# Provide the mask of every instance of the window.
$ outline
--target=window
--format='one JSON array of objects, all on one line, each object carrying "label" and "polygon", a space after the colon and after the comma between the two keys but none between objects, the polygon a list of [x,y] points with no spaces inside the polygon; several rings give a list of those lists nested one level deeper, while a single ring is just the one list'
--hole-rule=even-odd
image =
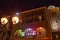
[{"label": "window", "polygon": [[25,36],[31,36],[35,35],[35,31],[31,28],[27,28],[25,31]]},{"label": "window", "polygon": [[35,18],[31,17],[27,17],[25,21],[25,23],[29,23],[33,22],[33,19]]},{"label": "window", "polygon": [[41,27],[39,27],[39,29],[38,27],[36,31],[37,37],[41,37],[42,38],[46,37],[46,32],[45,28]]},{"label": "window", "polygon": [[52,12],[52,15],[56,15],[57,13],[56,12]]}]

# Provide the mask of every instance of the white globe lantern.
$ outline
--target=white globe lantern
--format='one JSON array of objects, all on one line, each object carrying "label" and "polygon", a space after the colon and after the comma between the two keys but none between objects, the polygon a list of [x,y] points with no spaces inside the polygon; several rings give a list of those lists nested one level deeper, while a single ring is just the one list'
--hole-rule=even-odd
[{"label": "white globe lantern", "polygon": [[53,5],[51,5],[47,8],[50,9],[54,9],[56,7]]},{"label": "white globe lantern", "polygon": [[12,20],[13,24],[17,24],[19,22],[19,18],[17,17],[12,17]]},{"label": "white globe lantern", "polygon": [[8,19],[6,18],[1,18],[1,24],[3,24],[3,25],[7,23],[8,21]]}]

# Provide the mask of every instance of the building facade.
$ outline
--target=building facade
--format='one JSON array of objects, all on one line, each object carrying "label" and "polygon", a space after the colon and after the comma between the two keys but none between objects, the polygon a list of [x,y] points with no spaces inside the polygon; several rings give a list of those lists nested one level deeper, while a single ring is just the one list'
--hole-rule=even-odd
[{"label": "building facade", "polygon": [[52,8],[48,9],[48,13],[47,13],[49,20],[51,26],[53,39],[56,40],[58,39],[59,40],[60,36],[60,9],[59,11],[60,8],[58,7],[53,7],[55,8],[50,9]]},{"label": "building facade", "polygon": [[[20,14],[19,15],[12,15],[12,16],[8,16],[7,19],[6,18],[4,18],[6,20],[2,21],[2,24],[1,24],[1,21],[0,24],[1,24],[0,27],[1,25],[5,25],[5,28],[3,28],[3,31],[6,30],[6,32],[3,33],[6,33],[6,35],[4,37],[2,37],[3,34],[0,37],[2,37],[3,39],[6,39],[7,38],[7,40],[8,40],[8,38],[10,38],[10,40],[52,40],[55,37],[56,39],[59,39],[59,36],[58,37],[60,30],[59,28],[60,28],[60,25],[59,24],[60,24],[60,16],[59,16],[60,15],[60,12],[59,12],[59,7],[53,7],[52,8],[50,7],[50,8],[47,8],[47,7],[40,7],[40,8],[32,9],[32,10],[27,10],[28,11],[20,12]],[[8,19],[8,21],[7,22],[5,22]],[[55,35],[53,35],[54,33]],[[5,22],[5,23],[4,22]],[[6,29],[7,29],[7,30]],[[58,32],[58,33],[57,33]]]},{"label": "building facade", "polygon": [[[46,7],[41,7],[42,8],[32,9],[32,10],[25,11],[20,13],[20,15],[18,17],[22,19],[22,22],[20,22],[17,24],[16,25],[13,25],[15,27],[13,28],[14,30],[13,30],[14,32],[13,31],[11,36],[11,40],[15,40],[15,38],[17,38],[16,40],[18,39],[25,40],[26,37],[26,40],[30,39],[29,40],[42,40],[43,39],[45,40],[46,39],[46,40],[52,40],[52,31],[51,31],[51,28],[49,22],[48,22],[48,17],[47,16],[46,10],[47,10]],[[15,33],[16,30],[21,29],[25,32],[26,35],[23,37],[24,39],[18,37],[13,35]],[[30,31],[28,31],[28,29],[31,29],[35,31],[35,35],[31,35],[32,33],[30,33]],[[26,31],[25,31],[27,29],[27,30],[29,33],[26,33]],[[27,35],[28,34],[28,35]],[[14,37],[13,37],[14,36]]]}]

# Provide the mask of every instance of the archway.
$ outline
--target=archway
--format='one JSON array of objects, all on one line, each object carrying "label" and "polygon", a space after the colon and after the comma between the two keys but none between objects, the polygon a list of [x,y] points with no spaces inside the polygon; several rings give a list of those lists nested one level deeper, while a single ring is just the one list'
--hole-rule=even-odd
[{"label": "archway", "polygon": [[36,33],[37,37],[39,37],[43,38],[47,36],[45,28],[41,27],[39,27],[36,29]]},{"label": "archway", "polygon": [[24,36],[24,32],[21,31],[23,30],[16,30],[14,34],[14,36],[18,36],[23,37]]},{"label": "archway", "polygon": [[34,36],[35,35],[35,31],[31,28],[27,28],[25,31],[25,36]]}]

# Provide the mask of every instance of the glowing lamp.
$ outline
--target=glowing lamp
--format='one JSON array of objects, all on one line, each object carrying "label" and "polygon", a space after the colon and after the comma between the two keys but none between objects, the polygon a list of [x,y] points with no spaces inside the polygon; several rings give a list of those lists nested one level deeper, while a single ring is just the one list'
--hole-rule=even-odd
[{"label": "glowing lamp", "polygon": [[27,28],[25,31],[25,35],[27,36],[31,36],[35,35],[35,30],[34,32],[32,28]]},{"label": "glowing lamp", "polygon": [[24,36],[24,32],[21,31],[23,30],[16,30],[15,34],[14,33],[14,37],[15,35],[19,36]]},{"label": "glowing lamp", "polygon": [[8,21],[8,19],[6,18],[1,18],[1,24],[3,24],[3,25],[7,23]]},{"label": "glowing lamp", "polygon": [[12,20],[13,24],[17,24],[19,22],[19,18],[17,17],[12,17]]},{"label": "glowing lamp", "polygon": [[39,32],[45,32],[46,31],[43,27],[39,27],[39,29],[38,27],[36,31]]},{"label": "glowing lamp", "polygon": [[45,28],[41,27],[39,27],[38,29],[37,27],[36,33],[38,36],[41,35],[46,35],[46,31]]}]

